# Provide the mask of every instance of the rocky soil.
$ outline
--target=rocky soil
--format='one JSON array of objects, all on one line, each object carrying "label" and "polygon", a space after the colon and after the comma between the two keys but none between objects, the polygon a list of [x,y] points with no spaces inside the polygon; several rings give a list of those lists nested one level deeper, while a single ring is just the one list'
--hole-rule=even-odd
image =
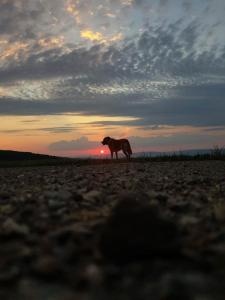
[{"label": "rocky soil", "polygon": [[41,299],[56,300],[81,300],[130,299],[145,300],[149,299],[170,300],[178,299],[187,300],[225,300],[225,161],[193,161],[191,162],[175,162],[117,163],[101,165],[22,168],[0,169],[0,299],[9,300],[37,300]]}]

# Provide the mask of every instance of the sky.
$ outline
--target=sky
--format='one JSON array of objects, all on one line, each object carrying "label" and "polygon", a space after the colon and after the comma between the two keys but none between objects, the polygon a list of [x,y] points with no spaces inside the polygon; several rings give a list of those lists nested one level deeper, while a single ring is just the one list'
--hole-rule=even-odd
[{"label": "sky", "polygon": [[0,0],[0,149],[6,149],[44,153],[63,156],[75,156],[100,154],[101,150],[108,151],[100,142],[106,135],[115,138],[129,138],[134,151],[171,151],[185,149],[223,147],[225,144],[225,0],[25,0]]}]

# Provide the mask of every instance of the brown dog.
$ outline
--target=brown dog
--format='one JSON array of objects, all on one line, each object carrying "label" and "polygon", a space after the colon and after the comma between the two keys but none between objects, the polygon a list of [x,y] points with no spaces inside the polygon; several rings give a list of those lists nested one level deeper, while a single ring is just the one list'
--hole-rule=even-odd
[{"label": "brown dog", "polygon": [[131,147],[129,141],[126,139],[118,139],[120,140],[113,139],[109,137],[105,137],[102,142],[103,145],[108,145],[109,148],[111,153],[111,157],[113,160],[113,154],[115,151],[116,157],[117,160],[118,158],[118,151],[122,150],[124,154],[125,154],[127,159],[130,160],[130,157],[132,153]]}]

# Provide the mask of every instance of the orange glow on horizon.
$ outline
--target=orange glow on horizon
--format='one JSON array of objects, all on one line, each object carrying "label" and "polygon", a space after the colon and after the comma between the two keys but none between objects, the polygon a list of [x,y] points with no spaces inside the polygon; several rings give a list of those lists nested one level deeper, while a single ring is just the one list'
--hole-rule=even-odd
[{"label": "orange glow on horizon", "polygon": [[[200,136],[204,133],[206,128],[186,126],[159,126],[157,130],[146,130],[140,126],[132,126],[126,125],[126,121],[134,120],[136,118],[120,117],[96,116],[87,116],[75,114],[65,114],[61,115],[49,115],[27,116],[0,116],[1,128],[0,127],[1,138],[0,149],[5,150],[27,151],[32,152],[67,157],[89,157],[93,156],[100,157],[107,157],[110,153],[108,147],[100,144],[104,136],[110,136],[114,138],[128,138],[133,137],[134,142],[136,137],[141,137],[147,141],[154,138],[163,137],[167,139],[168,143],[160,145],[157,141],[145,144],[139,143],[138,139],[131,145],[134,152],[163,151],[171,151],[189,149],[212,148],[211,142],[197,140],[192,144],[191,142],[183,144],[173,143],[173,136],[187,134],[195,136]],[[218,136],[218,141],[213,142],[223,148],[224,143],[220,136],[225,133],[225,129],[217,132],[209,131],[208,136]],[[62,141],[66,146],[55,150],[51,149],[49,145]],[[117,121],[124,121],[125,124],[122,128],[121,125],[117,125]],[[83,144],[79,142],[82,137],[85,138]],[[107,125],[100,123],[106,121]]]}]

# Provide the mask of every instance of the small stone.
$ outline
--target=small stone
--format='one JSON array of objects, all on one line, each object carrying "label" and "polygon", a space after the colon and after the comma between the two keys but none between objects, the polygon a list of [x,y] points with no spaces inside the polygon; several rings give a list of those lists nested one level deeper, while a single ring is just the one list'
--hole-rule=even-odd
[{"label": "small stone", "polygon": [[67,200],[71,198],[72,197],[72,193],[68,192],[70,191],[64,190],[60,190],[58,191],[46,191],[44,194],[45,197],[48,198],[54,199],[57,198],[55,199]]},{"label": "small stone", "polygon": [[85,200],[90,201],[94,201],[98,200],[97,201],[101,199],[102,198],[102,194],[101,192],[96,190],[91,190],[93,191],[90,191],[84,194],[83,197]]},{"label": "small stone", "polygon": [[[6,266],[8,265],[6,265],[3,269],[1,266],[0,277],[0,284],[4,284],[11,283],[17,279],[19,277],[20,273],[19,267],[15,265]],[[1,291],[0,293],[1,295]]]},{"label": "small stone", "polygon": [[6,191],[1,191],[0,194],[0,203],[5,201],[9,199],[10,198],[10,194]]},{"label": "small stone", "polygon": [[158,286],[159,292],[158,299],[166,299],[170,300],[177,299],[189,300],[196,299],[217,299],[221,300],[225,298],[221,295],[224,295],[224,287],[219,284],[216,280],[205,274],[196,272],[192,272],[178,273],[172,273],[164,274],[161,279]]},{"label": "small stone", "polygon": [[4,233],[9,234],[17,234],[26,236],[29,232],[29,228],[25,225],[21,225],[15,222],[12,218],[9,218],[3,223],[2,228]]},{"label": "small stone", "polygon": [[65,204],[65,203],[57,199],[58,200],[51,199],[48,201],[48,205],[50,209],[58,209],[64,206]]},{"label": "small stone", "polygon": [[219,202],[214,204],[213,207],[213,215],[216,220],[220,222],[224,222],[225,220],[225,203],[223,201],[219,201]]},{"label": "small stone", "polygon": [[63,201],[66,201],[72,198],[72,193],[66,190],[62,190],[58,191],[57,197]]},{"label": "small stone", "polygon": [[77,202],[82,202],[83,198],[82,195],[76,192],[73,192],[72,195],[73,200]]},{"label": "small stone", "polygon": [[156,195],[156,199],[161,203],[166,203],[168,199],[168,195],[165,193],[159,193]]},{"label": "small stone", "polygon": [[44,276],[47,277],[58,277],[60,272],[60,267],[57,259],[51,256],[42,256],[44,257],[39,257],[34,263],[32,267],[32,270],[38,275]]},{"label": "small stone", "polygon": [[11,204],[7,204],[1,205],[0,203],[0,213],[2,214],[6,214],[6,215],[11,213],[15,210]]},{"label": "small stone", "polygon": [[80,273],[80,276],[78,284],[80,289],[82,289],[86,290],[88,287],[97,285],[101,283],[102,279],[102,273],[97,265],[93,264],[89,264],[83,268]]},{"label": "small stone", "polygon": [[199,223],[199,219],[193,216],[189,215],[186,215],[181,217],[180,222],[183,226],[195,225]]},{"label": "small stone", "polygon": [[58,197],[58,193],[55,191],[45,191],[44,193],[43,191],[43,196],[48,199],[57,198],[58,198],[57,195]]}]

